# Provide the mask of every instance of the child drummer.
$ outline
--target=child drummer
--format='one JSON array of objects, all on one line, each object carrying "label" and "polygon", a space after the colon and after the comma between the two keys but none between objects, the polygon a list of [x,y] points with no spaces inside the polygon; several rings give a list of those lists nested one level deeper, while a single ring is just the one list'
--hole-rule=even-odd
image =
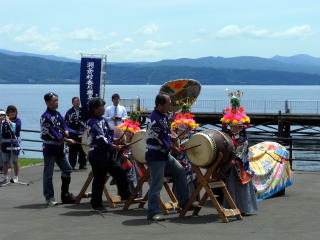
[{"label": "child drummer", "polygon": [[[129,191],[132,193],[136,187],[138,183],[140,178],[142,177],[142,173],[134,158],[130,149],[126,148],[123,152],[118,154],[118,159],[120,162],[121,166],[126,172],[128,182],[129,186]],[[134,134],[140,131],[140,123],[127,119],[121,124],[117,126],[120,129],[124,132],[125,136],[125,141],[128,143],[132,142],[132,137],[133,139]],[[142,197],[142,192],[140,192],[137,197]]]},{"label": "child drummer", "polygon": [[[231,138],[235,146],[235,152],[236,156],[232,162],[232,165],[229,177],[227,181],[227,186],[228,190],[236,204],[242,215],[248,215],[257,211],[257,206],[254,187],[252,180],[252,174],[249,167],[248,150],[248,141],[246,131],[245,129],[249,126],[250,119],[244,112],[244,108],[240,106],[240,100],[239,100],[243,93],[238,90],[233,93],[229,93],[231,108],[225,108],[226,114],[221,118],[223,131],[225,131]],[[225,200],[223,206],[229,207]]]},{"label": "child drummer", "polygon": [[179,137],[177,144],[181,151],[180,151],[176,153],[172,153],[185,169],[188,185],[190,195],[191,194],[192,194],[196,186],[196,177],[193,173],[191,166],[191,164],[187,158],[185,149],[185,145],[189,139],[190,135],[196,131],[196,128],[200,127],[199,126],[195,121],[193,118],[196,116],[189,113],[178,113],[175,118],[171,125],[171,129],[172,133],[178,137]]}]

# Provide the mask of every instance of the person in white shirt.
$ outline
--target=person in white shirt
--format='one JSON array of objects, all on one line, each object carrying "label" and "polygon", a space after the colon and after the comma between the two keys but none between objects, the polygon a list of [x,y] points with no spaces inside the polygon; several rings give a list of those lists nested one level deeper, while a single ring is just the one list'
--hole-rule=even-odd
[{"label": "person in white shirt", "polygon": [[119,94],[114,94],[113,93],[112,98],[113,105],[107,107],[106,109],[105,116],[108,121],[108,124],[111,126],[117,126],[123,122],[128,116],[127,117],[127,112],[125,107],[119,104],[120,102],[120,98]]}]

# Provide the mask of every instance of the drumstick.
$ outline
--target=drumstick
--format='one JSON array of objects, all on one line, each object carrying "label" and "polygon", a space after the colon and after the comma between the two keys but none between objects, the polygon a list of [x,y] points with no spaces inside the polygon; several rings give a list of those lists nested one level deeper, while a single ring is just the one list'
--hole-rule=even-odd
[{"label": "drumstick", "polygon": [[86,146],[91,146],[89,145],[84,143],[76,142],[74,143],[77,144],[78,144]]},{"label": "drumstick", "polygon": [[118,140],[120,141],[124,136],[129,126],[129,123],[126,127],[126,128],[123,133]]},{"label": "drumstick", "polygon": [[182,151],[186,151],[200,146],[202,144],[197,144],[199,145],[192,146],[188,148],[182,150]]},{"label": "drumstick", "polygon": [[185,130],[176,137],[172,139],[179,139],[182,135],[186,133],[188,129]]},{"label": "drumstick", "polygon": [[139,139],[133,142],[126,144],[124,145],[127,147],[128,147],[144,139],[142,138],[140,139]]}]

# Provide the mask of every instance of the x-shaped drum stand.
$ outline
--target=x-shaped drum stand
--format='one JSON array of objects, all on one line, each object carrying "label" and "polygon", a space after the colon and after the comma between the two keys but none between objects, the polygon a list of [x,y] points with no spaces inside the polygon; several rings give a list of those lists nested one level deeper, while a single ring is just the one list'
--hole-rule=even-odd
[{"label": "x-shaped drum stand", "polygon": [[[79,204],[82,198],[84,198],[86,192],[90,184],[93,179],[93,174],[91,170],[80,192],[77,196],[76,199],[76,203],[78,203]],[[120,196],[116,196],[112,197],[109,192],[106,186],[104,186],[104,190],[103,191],[108,203],[111,208],[115,208],[116,207],[116,203],[120,203],[122,202]],[[111,176],[107,176],[106,183],[110,177]]]},{"label": "x-shaped drum stand", "polygon": [[[228,217],[235,216],[238,220],[242,219],[241,213],[235,204],[227,189],[225,184],[218,175],[216,171],[219,164],[223,157],[223,153],[219,152],[217,160],[213,165],[206,169],[206,173],[204,175],[201,171],[199,167],[192,164],[192,168],[198,179],[199,184],[189,199],[186,205],[180,213],[180,217],[185,216],[188,210],[202,189],[204,188],[205,192],[199,202],[200,208],[195,208],[192,215],[197,215],[209,197],[211,202],[216,209],[220,218],[221,218],[223,222],[229,222]],[[222,208],[215,195],[212,190],[216,188],[221,188],[224,195],[224,197],[227,201],[231,209],[226,209]]]},{"label": "x-shaped drum stand", "polygon": [[[127,201],[126,201],[123,210],[128,210],[130,206],[134,203],[139,203],[138,208],[143,208],[148,199],[148,192],[145,194],[143,198],[135,198],[140,191],[142,190],[143,184],[147,182],[148,183],[150,184],[150,173],[148,169],[142,164],[138,162],[137,162],[143,174],[143,176],[139,181],[136,187],[132,193]],[[160,196],[160,206],[162,210],[163,214],[167,215],[171,209],[179,209],[177,200],[168,183],[165,181],[163,185],[171,200],[171,202],[167,202],[166,204]]]}]

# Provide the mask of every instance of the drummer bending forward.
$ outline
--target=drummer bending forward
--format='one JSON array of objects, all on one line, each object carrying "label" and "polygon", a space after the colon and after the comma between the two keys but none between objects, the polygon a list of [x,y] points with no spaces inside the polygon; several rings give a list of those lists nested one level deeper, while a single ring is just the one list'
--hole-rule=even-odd
[{"label": "drummer bending forward", "polygon": [[124,200],[130,196],[130,192],[128,190],[128,184],[125,171],[121,167],[112,157],[114,151],[119,151],[123,149],[123,145],[114,145],[114,132],[110,128],[106,119],[102,117],[105,113],[104,100],[100,98],[92,98],[88,104],[91,117],[88,121],[88,125],[89,135],[88,140],[90,147],[88,158],[92,168],[93,176],[91,205],[93,209],[98,212],[105,212],[106,210],[102,204],[102,196],[107,174],[108,173],[115,179],[121,199]]},{"label": "drummer bending forward", "polygon": [[147,145],[146,160],[150,171],[151,181],[151,185],[149,190],[148,203],[148,211],[147,220],[160,221],[164,220],[159,213],[161,212],[160,205],[160,194],[163,184],[165,173],[173,177],[176,184],[178,202],[180,207],[182,207],[186,204],[189,195],[185,170],[177,160],[170,154],[170,150],[174,148],[170,133],[170,125],[169,120],[166,114],[169,110],[171,103],[170,96],[158,94],[155,100],[155,109],[151,114],[147,129]]}]

